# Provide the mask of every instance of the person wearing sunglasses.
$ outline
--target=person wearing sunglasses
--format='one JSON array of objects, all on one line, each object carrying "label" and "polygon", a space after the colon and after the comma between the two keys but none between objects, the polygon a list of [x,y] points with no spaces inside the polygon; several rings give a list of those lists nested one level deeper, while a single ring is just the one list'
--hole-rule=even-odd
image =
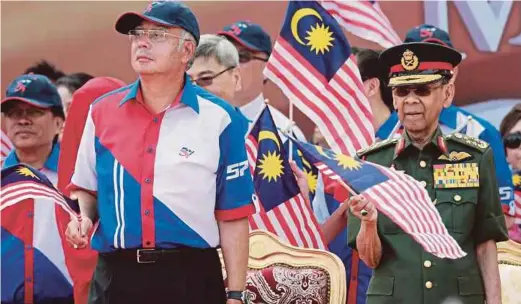
[{"label": "person wearing sunglasses", "polygon": [[[511,167],[514,175],[521,176],[521,104],[517,104],[509,111],[503,119],[500,125],[500,132],[503,139],[505,153],[506,153],[507,160]],[[521,242],[521,201],[517,199],[521,197],[517,195],[516,196],[514,217],[511,218],[513,222],[509,230],[510,238],[518,242]],[[521,192],[521,181],[516,180],[514,185],[516,192]]]},{"label": "person wearing sunglasses", "polygon": [[195,52],[193,62],[187,73],[191,78],[193,83],[224,99],[224,100],[235,106],[236,93],[241,90],[241,76],[239,70],[239,58],[237,50],[233,44],[223,37],[216,35],[206,34],[201,36],[199,44]]},{"label": "person wearing sunglasses", "polygon": [[[238,51],[239,59],[239,68],[241,79],[241,90],[237,93],[233,102],[249,120],[252,124],[262,109],[265,99],[263,93],[266,80],[263,74],[264,69],[272,50],[272,44],[270,36],[260,25],[246,21],[239,21],[226,26],[216,34],[224,37],[234,44]],[[291,130],[296,138],[302,141],[306,141],[306,138],[301,130],[292,122],[284,114],[274,107],[269,106],[275,123],[279,130]],[[286,137],[282,132],[278,132],[282,140],[286,142]]]},{"label": "person wearing sunglasses", "polygon": [[[511,178],[512,173],[507,162],[503,145],[499,131],[488,121],[452,104],[446,108],[442,109],[439,119],[440,127],[443,133],[446,134],[457,132],[485,141],[490,145],[494,153],[494,160],[496,176],[498,184],[498,191],[503,210],[508,226],[513,222],[514,210],[514,189]],[[410,29],[407,33],[403,42],[426,42],[439,44],[453,48],[453,44],[448,33],[440,28],[427,24],[423,24]],[[375,132],[378,138],[385,139],[392,137],[399,137],[403,130],[396,112],[393,112],[386,122]],[[450,81],[455,84],[459,71],[459,67],[455,67],[453,76]]]},{"label": "person wearing sunglasses", "polygon": [[[454,69],[461,62],[461,54],[452,48],[433,43],[417,42],[397,45],[382,52],[379,58],[383,69],[389,76],[389,85],[392,89],[394,107],[404,131],[399,138],[385,140],[358,152],[358,156],[367,161],[402,171],[419,182],[425,188],[448,232],[468,255],[458,259],[438,258],[428,253],[385,214],[378,211],[372,202],[357,195],[343,203],[349,204],[348,227],[348,242],[351,247],[358,250],[360,258],[374,270],[367,292],[367,304],[384,303],[424,303],[426,298],[430,303],[441,303],[447,299],[455,297],[463,303],[501,304],[501,292],[496,243],[508,239],[506,227],[499,200],[492,150],[486,142],[460,133],[443,134],[440,128],[439,116],[443,108],[447,108],[454,98],[455,86],[451,81]],[[404,209],[404,216],[413,217],[415,213]],[[428,224],[430,220],[426,219],[421,223]],[[392,195],[394,190],[390,189],[388,195]]]}]

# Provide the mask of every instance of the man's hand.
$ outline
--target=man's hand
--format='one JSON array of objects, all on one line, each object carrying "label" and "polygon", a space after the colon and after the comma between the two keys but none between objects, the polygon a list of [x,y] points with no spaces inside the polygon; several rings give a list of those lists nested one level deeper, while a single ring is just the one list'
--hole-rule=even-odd
[{"label": "man's hand", "polygon": [[299,168],[298,167],[294,161],[291,161],[290,164],[292,170],[297,179],[297,183],[300,189],[300,192],[305,199],[309,198],[309,187],[308,183],[307,178],[304,172]]},{"label": "man's hand", "polygon": [[65,233],[66,239],[70,246],[76,249],[81,249],[85,248],[88,244],[89,240],[88,236],[93,227],[93,224],[89,217],[83,216],[78,217],[71,217],[71,220],[68,225]]},{"label": "man's hand", "polygon": [[[361,195],[357,195],[350,198],[344,203],[348,204],[350,208],[352,214],[363,222],[376,222],[378,214],[376,207],[371,202]],[[364,210],[368,213],[362,216],[362,210]]]}]

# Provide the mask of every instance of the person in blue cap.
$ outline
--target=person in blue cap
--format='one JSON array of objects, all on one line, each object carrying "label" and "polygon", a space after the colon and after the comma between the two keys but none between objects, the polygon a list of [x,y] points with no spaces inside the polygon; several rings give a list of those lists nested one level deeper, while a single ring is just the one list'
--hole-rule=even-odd
[{"label": "person in blue cap", "polygon": [[[494,153],[494,160],[498,185],[498,190],[503,212],[505,215],[507,227],[513,226],[515,213],[514,202],[513,186],[511,178],[512,174],[509,166],[507,162],[499,131],[491,124],[487,121],[464,110],[452,104],[449,108],[444,108],[441,113],[439,119],[441,129],[445,134],[454,132],[458,132],[487,142],[491,147]],[[434,43],[453,48],[453,44],[448,33],[440,28],[427,24],[423,24],[410,29],[407,33],[404,40],[405,43],[416,42],[427,42]],[[376,132],[376,136],[383,140],[397,135],[404,129],[400,129],[398,116],[395,111],[389,118]],[[454,83],[458,75],[459,67],[456,67],[451,82]]]},{"label": "person in blue cap", "polygon": [[34,74],[27,74],[18,77],[7,87],[6,98],[2,100],[1,111],[5,119],[6,133],[13,143],[14,148],[6,158],[2,167],[7,167],[22,163],[31,166],[45,174],[54,185],[56,185],[59,150],[58,135],[64,122],[64,110],[57,89],[46,76]]},{"label": "person in blue cap", "polygon": [[[224,100],[193,84],[186,73],[200,39],[200,31],[196,17],[186,5],[175,1],[151,2],[142,13],[125,13],[117,21],[115,27],[118,32],[129,36],[132,67],[139,77],[134,83],[98,98],[92,105],[85,125],[71,182],[67,189],[78,199],[81,219],[71,219],[66,231],[67,242],[75,249],[83,249],[91,242],[91,247],[99,253],[89,292],[89,303],[152,303],[233,304],[242,303],[246,279],[249,243],[248,216],[254,213],[253,183],[249,169],[245,145],[246,122],[244,117]],[[222,268],[217,250],[221,246],[227,274],[227,292],[223,281]],[[88,236],[94,222],[96,227],[91,241]]]},{"label": "person in blue cap", "polygon": [[[264,69],[272,50],[272,42],[270,36],[260,25],[247,21],[239,21],[229,25],[225,26],[222,31],[216,33],[225,37],[235,45],[239,53],[239,68],[241,79],[241,89],[236,95],[232,103],[239,108],[242,113],[253,123],[258,116],[264,104],[265,98],[263,94],[264,86],[267,80],[263,74]],[[291,130],[296,138],[302,141],[307,141],[302,131],[281,112],[277,109],[270,106],[270,110],[272,114],[275,124],[279,130],[287,131]],[[286,141],[286,137],[282,132],[278,132],[282,140]]]}]

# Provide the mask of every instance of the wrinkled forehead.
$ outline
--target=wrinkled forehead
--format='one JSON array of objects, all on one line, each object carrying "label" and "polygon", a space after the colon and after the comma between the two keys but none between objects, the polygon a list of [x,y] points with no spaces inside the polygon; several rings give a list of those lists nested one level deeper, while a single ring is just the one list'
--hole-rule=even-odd
[{"label": "wrinkled forehead", "polygon": [[195,59],[193,63],[188,72],[190,76],[195,76],[201,74],[216,74],[223,70],[225,66],[221,64],[216,60],[215,56],[210,56],[206,57],[200,56]]}]

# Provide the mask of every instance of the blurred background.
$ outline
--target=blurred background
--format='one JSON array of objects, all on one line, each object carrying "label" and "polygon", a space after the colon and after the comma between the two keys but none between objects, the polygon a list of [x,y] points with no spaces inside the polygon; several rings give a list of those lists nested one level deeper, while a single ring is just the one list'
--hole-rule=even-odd
[{"label": "blurred background", "polygon": [[[23,1],[9,2],[1,1],[1,89],[4,96],[6,85],[29,66],[42,59],[48,60],[66,73],[85,72],[95,76],[113,76],[130,83],[136,77],[129,64],[129,43],[127,37],[119,34],[114,30],[114,23],[120,14],[127,11],[142,11],[149,1]],[[422,23],[429,23],[448,30],[455,47],[467,55],[461,66],[456,88],[455,104],[464,107],[488,120],[497,127],[504,115],[514,103],[521,102],[521,2],[509,1],[432,1],[428,2],[398,1],[383,1],[379,4],[402,39],[407,30]],[[239,20],[247,20],[260,24],[271,34],[273,42],[277,37],[284,17],[287,1],[193,1],[185,3],[192,8],[199,20],[202,33],[215,33],[226,25]],[[268,84],[266,95],[274,106],[287,113],[288,103],[282,94],[274,85]],[[296,121],[309,137],[314,125],[296,110]],[[378,45],[346,33],[351,45],[381,49]]]}]

